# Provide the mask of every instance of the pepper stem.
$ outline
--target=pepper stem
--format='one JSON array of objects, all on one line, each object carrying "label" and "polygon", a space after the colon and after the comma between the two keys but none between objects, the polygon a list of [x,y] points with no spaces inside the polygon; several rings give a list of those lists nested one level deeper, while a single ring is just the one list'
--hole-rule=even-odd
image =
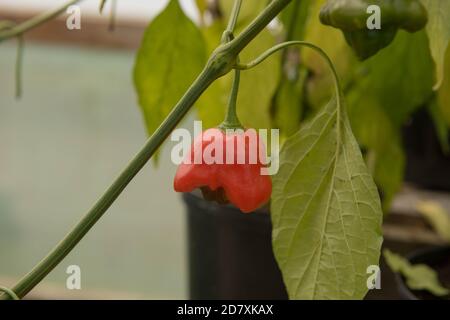
[{"label": "pepper stem", "polygon": [[[219,129],[225,130],[228,129],[239,129],[243,128],[238,118],[236,110],[238,90],[239,90],[240,78],[240,70],[235,69],[232,87],[228,102],[227,111],[226,110],[225,120],[219,125]],[[222,44],[234,40],[233,32],[236,25],[238,17],[242,3],[242,0],[235,0],[230,17],[227,27],[223,34],[222,39]],[[237,57],[235,62],[239,63],[239,57]]]},{"label": "pepper stem", "polygon": [[238,118],[236,110],[238,92],[239,88],[240,78],[240,70],[234,70],[234,77],[231,92],[229,97],[227,109],[225,119],[219,126],[220,129],[239,129],[243,128]]}]

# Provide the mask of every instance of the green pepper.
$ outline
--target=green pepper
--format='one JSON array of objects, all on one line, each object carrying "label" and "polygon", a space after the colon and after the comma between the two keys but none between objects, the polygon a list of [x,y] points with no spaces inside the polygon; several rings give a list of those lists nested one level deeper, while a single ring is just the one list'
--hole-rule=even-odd
[{"label": "green pepper", "polygon": [[[390,44],[394,39],[398,29],[403,29],[409,32],[415,32],[424,28],[428,20],[427,11],[419,0],[329,0],[322,8],[320,14],[320,19],[323,24],[332,26],[342,30],[346,40],[360,59],[364,60],[375,54],[380,50]],[[367,21],[371,14],[366,12],[370,5],[377,5],[381,10],[381,29],[374,29],[372,30],[367,27]]]}]

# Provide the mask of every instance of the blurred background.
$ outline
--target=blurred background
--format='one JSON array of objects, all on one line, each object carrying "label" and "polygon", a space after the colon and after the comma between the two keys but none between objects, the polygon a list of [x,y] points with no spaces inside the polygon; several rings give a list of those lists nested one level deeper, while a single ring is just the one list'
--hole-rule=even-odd
[{"label": "blurred background", "polygon": [[[151,1],[130,0],[118,2],[117,32],[108,32],[108,6],[103,16],[98,15],[98,1],[85,1],[82,5],[82,31],[65,29],[65,15],[27,34],[26,39],[23,80],[25,93],[18,101],[14,97],[14,64],[16,53],[16,44],[14,40],[1,43],[0,52],[0,284],[11,285],[32,268],[61,239],[89,208],[143,144],[147,135],[132,83],[132,71],[135,53],[143,31],[149,20],[163,8],[167,1]],[[157,168],[150,164],[145,167],[102,219],[77,247],[33,292],[37,297],[130,298],[187,298],[184,216],[181,199],[172,189],[172,181],[176,168],[169,159],[170,150],[166,149]],[[58,0],[34,1],[0,0],[0,19],[22,20],[61,4]],[[80,265],[82,274],[82,290],[65,290],[66,268],[72,264]],[[182,1],[187,13],[195,20],[196,8],[191,1]],[[126,30],[128,37],[122,37]]]}]

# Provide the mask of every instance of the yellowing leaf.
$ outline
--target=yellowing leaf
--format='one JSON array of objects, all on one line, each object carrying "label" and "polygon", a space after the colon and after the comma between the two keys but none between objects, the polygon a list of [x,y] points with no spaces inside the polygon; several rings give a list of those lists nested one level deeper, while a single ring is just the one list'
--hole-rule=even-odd
[{"label": "yellowing leaf", "polygon": [[406,283],[410,289],[417,290],[426,290],[437,296],[443,296],[448,295],[450,291],[442,286],[439,281],[436,271],[423,264],[411,265],[409,261],[402,257],[386,249],[383,253],[386,262],[393,271],[400,273],[405,277]]},{"label": "yellowing leaf", "polygon": [[152,134],[165,118],[201,70],[206,60],[204,40],[200,32],[191,20],[187,18],[181,9],[177,0],[171,0],[163,12],[152,21],[145,31],[141,45],[136,58],[134,70],[134,81],[140,104],[143,112],[148,133]]},{"label": "yellowing leaf", "polygon": [[291,299],[362,299],[367,292],[367,267],[378,264],[382,240],[381,229],[382,212],[376,186],[368,172],[344,111],[334,99],[328,104],[320,110],[315,117],[304,123],[298,132],[286,140],[280,155],[281,166],[277,175],[273,179],[273,189],[271,205],[273,228],[273,248]]},{"label": "yellowing leaf", "polygon": [[431,201],[423,201],[418,203],[417,207],[418,211],[422,214],[439,235],[441,237],[450,243],[450,213],[446,212],[442,206],[435,202]]},{"label": "yellowing leaf", "polygon": [[437,90],[441,86],[444,76],[444,58],[450,39],[450,1],[446,0],[442,1],[430,0],[421,0],[428,12],[429,21],[426,28],[428,36],[430,40],[430,46],[432,55],[436,64],[436,68],[437,80],[434,89]]}]

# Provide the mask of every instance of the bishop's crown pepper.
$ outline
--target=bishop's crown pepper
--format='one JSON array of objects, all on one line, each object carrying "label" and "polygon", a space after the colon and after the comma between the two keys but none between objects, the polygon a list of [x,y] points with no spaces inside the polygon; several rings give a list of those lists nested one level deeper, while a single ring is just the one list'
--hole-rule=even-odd
[{"label": "bishop's crown pepper", "polygon": [[[353,49],[359,58],[363,60],[375,54],[380,50],[390,44],[394,39],[398,29],[403,29],[409,32],[415,32],[424,28],[428,20],[427,12],[425,8],[419,0],[329,0],[322,8],[320,12],[320,19],[323,24],[332,26],[342,30],[346,40]],[[370,16],[367,10],[372,4],[380,7],[381,29],[376,29],[370,30],[367,26],[367,21]]]},{"label": "bishop's crown pepper", "polygon": [[265,146],[260,140],[256,130],[252,129],[245,130],[239,130],[230,134],[214,127],[205,131],[195,139],[189,153],[178,168],[174,180],[174,189],[178,192],[190,192],[199,187],[207,200],[214,200],[220,203],[232,203],[243,212],[252,212],[269,201],[272,189],[271,176],[261,174],[261,169],[265,168]]}]

